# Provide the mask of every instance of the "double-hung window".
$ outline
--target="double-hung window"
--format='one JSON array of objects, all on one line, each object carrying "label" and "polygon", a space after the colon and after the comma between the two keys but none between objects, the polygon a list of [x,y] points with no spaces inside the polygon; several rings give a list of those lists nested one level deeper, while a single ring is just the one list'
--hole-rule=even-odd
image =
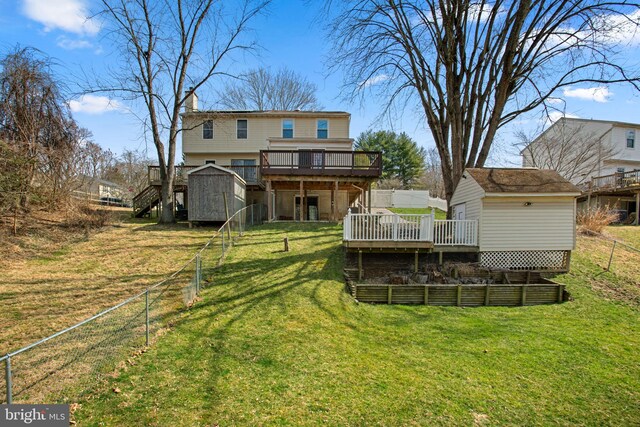
[{"label": "double-hung window", "polygon": [[626,147],[629,148],[634,148],[635,146],[635,130],[629,130],[627,131],[626,142]]},{"label": "double-hung window", "polygon": [[248,135],[248,123],[246,119],[238,119],[237,122],[237,139],[247,139]]},{"label": "double-hung window", "polygon": [[208,120],[203,123],[203,128],[202,126],[203,131],[202,138],[205,139],[213,139],[213,122],[212,120]]},{"label": "double-hung window", "polygon": [[287,139],[293,138],[294,134],[294,120],[292,119],[283,119],[282,124],[282,137],[285,138],[289,138]]},{"label": "double-hung window", "polygon": [[328,137],[328,120],[324,119],[318,119],[317,122],[317,138],[320,139],[327,139]]}]

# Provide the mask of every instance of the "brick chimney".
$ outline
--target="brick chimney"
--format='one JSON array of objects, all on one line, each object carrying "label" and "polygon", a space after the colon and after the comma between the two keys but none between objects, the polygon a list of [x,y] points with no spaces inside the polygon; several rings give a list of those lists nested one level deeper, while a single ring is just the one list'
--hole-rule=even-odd
[{"label": "brick chimney", "polygon": [[184,109],[186,113],[199,111],[198,110],[198,98],[194,90],[193,91],[193,87],[189,87],[186,93],[187,96],[184,105]]}]

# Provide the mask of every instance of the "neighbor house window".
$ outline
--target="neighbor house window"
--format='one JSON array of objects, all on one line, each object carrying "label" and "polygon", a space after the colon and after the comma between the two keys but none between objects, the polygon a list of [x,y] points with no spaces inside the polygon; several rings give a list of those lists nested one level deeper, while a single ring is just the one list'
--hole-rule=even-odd
[{"label": "neighbor house window", "polygon": [[203,139],[213,139],[213,122],[212,120],[208,120],[203,123]]},{"label": "neighbor house window", "polygon": [[321,119],[317,120],[317,138],[320,139],[327,139],[328,137],[328,120],[324,119]]},{"label": "neighbor house window", "polygon": [[631,130],[627,131],[627,136],[626,140],[627,148],[634,148],[635,144],[635,130]]},{"label": "neighbor house window", "polygon": [[284,119],[282,122],[282,137],[285,138],[293,138],[294,130],[294,120],[292,119]]},{"label": "neighbor house window", "polygon": [[216,164],[216,160],[205,160],[205,165],[208,164]]},{"label": "neighbor house window", "polygon": [[246,119],[238,119],[237,122],[237,139],[247,139],[248,131],[247,133],[248,128],[248,124]]}]

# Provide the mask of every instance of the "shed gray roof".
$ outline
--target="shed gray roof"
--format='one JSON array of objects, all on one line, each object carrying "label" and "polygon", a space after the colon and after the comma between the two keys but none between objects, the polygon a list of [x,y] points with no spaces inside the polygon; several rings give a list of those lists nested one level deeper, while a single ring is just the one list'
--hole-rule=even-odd
[{"label": "shed gray roof", "polygon": [[529,168],[468,168],[463,175],[468,174],[481,186],[486,193],[509,193],[520,194],[543,193],[561,194],[574,193],[579,195],[581,191],[569,181],[564,178],[554,170]]}]

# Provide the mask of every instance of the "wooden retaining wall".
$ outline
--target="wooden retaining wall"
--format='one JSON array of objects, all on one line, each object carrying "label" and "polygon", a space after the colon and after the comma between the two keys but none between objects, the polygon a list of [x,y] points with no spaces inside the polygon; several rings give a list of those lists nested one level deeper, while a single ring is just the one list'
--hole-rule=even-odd
[{"label": "wooden retaining wall", "polygon": [[465,284],[455,285],[447,284],[405,285],[383,284],[358,284],[351,282],[349,285],[351,293],[359,302],[373,303],[400,304],[415,304],[470,307],[477,306],[517,306],[561,303],[564,299],[564,285],[544,279],[539,280],[544,283],[526,284],[493,284],[487,285]]}]

